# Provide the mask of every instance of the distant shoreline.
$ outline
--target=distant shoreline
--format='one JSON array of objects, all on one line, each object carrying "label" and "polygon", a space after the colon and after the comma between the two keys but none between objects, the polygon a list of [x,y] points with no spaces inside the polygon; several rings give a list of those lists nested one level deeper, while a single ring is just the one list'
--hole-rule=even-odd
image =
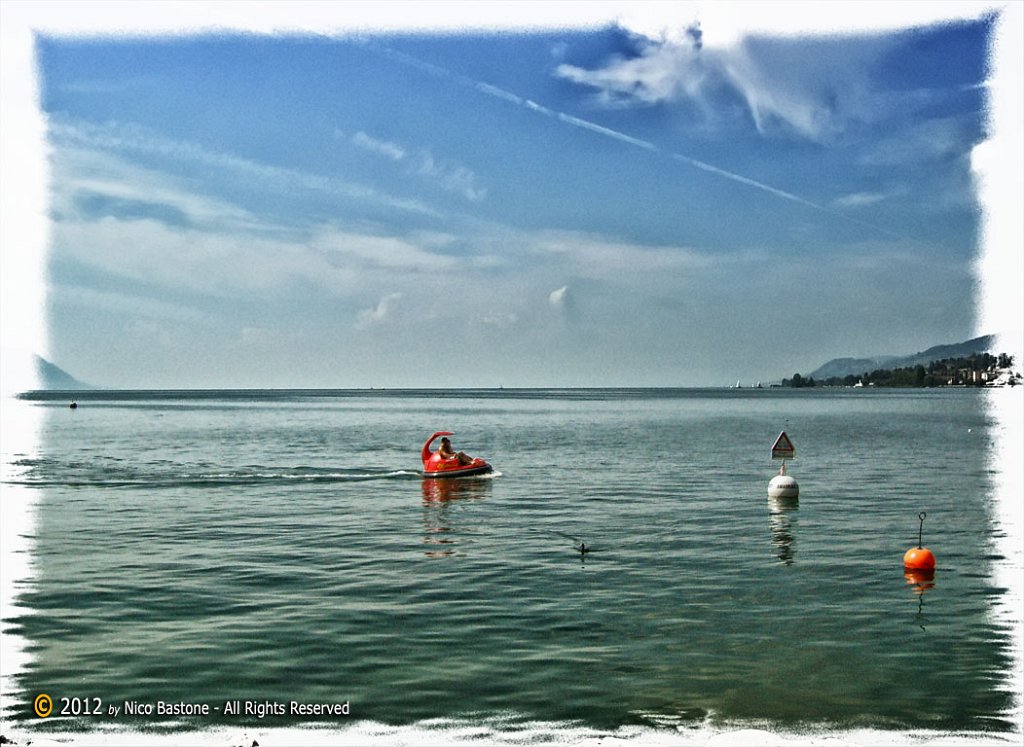
[{"label": "distant shoreline", "polygon": [[963,357],[949,358],[908,366],[867,369],[862,373],[815,379],[813,375],[805,377],[798,373],[791,379],[782,379],[782,386],[790,388],[811,388],[823,386],[898,388],[989,387],[995,387],[1024,385],[1024,379],[1014,367],[1014,357],[1005,353],[997,354],[981,353]]},{"label": "distant shoreline", "polygon": [[199,399],[348,398],[362,398],[382,396],[397,397],[427,397],[436,399],[497,398],[521,399],[562,396],[569,398],[670,398],[683,395],[728,393],[736,395],[762,396],[770,392],[791,394],[796,390],[828,391],[862,389],[870,391],[920,389],[974,390],[993,387],[966,385],[947,385],[927,387],[829,385],[817,383],[812,386],[793,387],[775,384],[761,387],[718,386],[714,387],[555,387],[460,388],[441,389],[409,387],[383,388],[254,388],[143,389],[31,390],[12,395],[15,399],[32,402],[64,402],[113,401],[121,399],[152,399],[156,400]]}]

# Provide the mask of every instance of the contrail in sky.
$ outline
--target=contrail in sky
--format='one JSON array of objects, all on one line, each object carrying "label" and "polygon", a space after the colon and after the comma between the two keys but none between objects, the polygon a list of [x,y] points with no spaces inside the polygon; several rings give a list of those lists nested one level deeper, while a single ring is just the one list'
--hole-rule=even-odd
[{"label": "contrail in sky", "polygon": [[897,239],[906,238],[883,228],[857,219],[789,192],[693,158],[677,153],[665,151],[652,143],[574,116],[554,110],[488,83],[478,81],[387,47],[383,47],[364,39],[360,42],[367,47],[397,61],[424,71],[434,76],[453,81],[482,93],[559,121],[669,158],[692,167],[768,193],[780,198],[788,200]]}]

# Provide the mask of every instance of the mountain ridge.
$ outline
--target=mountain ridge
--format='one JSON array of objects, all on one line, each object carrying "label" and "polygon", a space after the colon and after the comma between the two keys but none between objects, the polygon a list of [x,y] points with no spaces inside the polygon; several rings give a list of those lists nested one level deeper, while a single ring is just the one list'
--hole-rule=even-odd
[{"label": "mountain ridge", "polygon": [[53,363],[36,354],[34,358],[39,382],[39,388],[43,390],[93,390],[98,388],[92,385],[82,382]]}]

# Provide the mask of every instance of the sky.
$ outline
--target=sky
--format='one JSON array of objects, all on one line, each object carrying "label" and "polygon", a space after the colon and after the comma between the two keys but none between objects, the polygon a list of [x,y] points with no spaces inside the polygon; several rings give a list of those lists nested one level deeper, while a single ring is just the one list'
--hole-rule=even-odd
[{"label": "sky", "polygon": [[[32,251],[42,286],[39,323],[14,322],[34,331],[36,351],[87,383],[114,388],[271,387],[723,386],[772,381],[810,371],[833,357],[905,354],[994,332],[1015,352],[1020,339],[1019,313],[985,300],[1005,263],[987,246],[986,199],[995,181],[978,167],[1001,163],[985,145],[1000,128],[993,120],[992,51],[1002,24],[1020,25],[1018,10],[991,3],[926,4],[867,28],[793,15],[790,5],[775,4],[775,26],[743,25],[749,5],[660,4],[563,4],[525,28],[502,3],[474,24],[380,24],[365,4],[326,4],[329,21],[238,23],[238,4],[145,4],[158,19],[111,20],[107,4],[41,4],[32,12],[30,88],[42,135],[44,168],[24,184],[44,194],[43,227],[3,242],[4,257]],[[80,5],[108,11],[79,26],[56,19]],[[883,15],[909,8],[889,3],[865,6]],[[176,11],[192,17],[178,27],[165,19]],[[16,299],[5,285],[7,324]],[[827,4],[848,15],[856,3]],[[1020,278],[1008,291],[1019,305]]]}]

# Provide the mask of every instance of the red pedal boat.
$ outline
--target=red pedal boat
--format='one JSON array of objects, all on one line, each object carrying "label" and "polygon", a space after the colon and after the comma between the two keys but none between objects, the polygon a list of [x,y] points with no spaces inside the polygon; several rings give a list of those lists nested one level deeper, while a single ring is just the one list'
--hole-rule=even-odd
[{"label": "red pedal boat", "polygon": [[421,456],[425,478],[451,478],[485,474],[494,470],[484,459],[476,458],[467,464],[462,463],[456,455],[447,459],[442,458],[439,452],[432,452],[430,448],[433,441],[439,437],[454,435],[452,432],[440,431],[434,433],[423,445]]}]

